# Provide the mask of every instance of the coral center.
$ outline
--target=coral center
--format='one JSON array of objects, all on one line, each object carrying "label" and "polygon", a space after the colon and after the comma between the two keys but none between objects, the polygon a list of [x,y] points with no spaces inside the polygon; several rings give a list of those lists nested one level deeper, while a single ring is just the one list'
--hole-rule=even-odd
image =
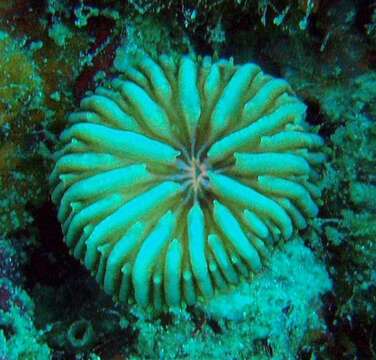
[{"label": "coral center", "polygon": [[207,178],[207,166],[204,162],[200,162],[200,160],[193,157],[189,165],[191,176],[192,186],[195,193],[197,193],[201,186],[205,187],[207,184],[208,179]]},{"label": "coral center", "polygon": [[203,190],[207,189],[209,180],[207,174],[209,169],[208,164],[206,159],[201,160],[198,156],[193,156],[188,159],[184,161],[183,160],[179,160],[178,166],[182,171],[178,177],[181,179],[183,184],[187,187],[189,195],[190,199],[192,195],[195,201],[200,198],[203,194]]}]

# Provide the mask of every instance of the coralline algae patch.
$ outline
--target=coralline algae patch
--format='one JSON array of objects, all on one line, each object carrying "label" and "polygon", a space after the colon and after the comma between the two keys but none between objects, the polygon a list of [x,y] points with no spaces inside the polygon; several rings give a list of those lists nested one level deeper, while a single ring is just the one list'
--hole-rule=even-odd
[{"label": "coralline algae patch", "polygon": [[30,147],[32,132],[39,126],[44,116],[42,109],[43,99],[43,91],[42,80],[38,73],[37,67],[30,52],[25,49],[23,41],[17,41],[5,32],[0,32],[0,52],[2,56],[0,64],[0,186],[0,229],[3,234],[18,228],[32,219],[23,208],[26,202],[33,198],[37,198],[40,194],[38,176],[30,170],[31,164],[26,162],[25,158],[32,151]]},{"label": "coralline algae patch", "polygon": [[43,118],[41,107],[43,103],[43,89],[42,80],[39,74],[31,53],[24,48],[25,41],[18,41],[14,39],[7,33],[0,31],[0,53],[3,55],[0,63],[0,136],[1,140],[0,155],[0,168],[2,173],[8,169],[13,169],[17,168],[17,146],[23,144],[26,134],[40,123]]},{"label": "coralline algae patch", "polygon": [[[4,127],[16,133],[12,136],[17,137],[16,129],[19,129],[19,133],[22,134],[22,124],[18,122],[22,119],[22,112],[25,111],[25,105],[34,103],[35,107],[41,103],[43,96],[42,81],[37,71],[36,65],[30,54],[23,48],[22,41],[17,41],[11,38],[7,33],[0,31],[0,53],[3,55],[0,63],[0,125],[4,133]],[[35,119],[29,113],[28,123],[40,121],[40,116]]]}]

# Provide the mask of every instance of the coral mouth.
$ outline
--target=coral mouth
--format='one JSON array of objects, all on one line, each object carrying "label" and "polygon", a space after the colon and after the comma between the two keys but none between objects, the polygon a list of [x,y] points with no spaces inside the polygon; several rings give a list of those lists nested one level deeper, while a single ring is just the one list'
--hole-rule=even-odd
[{"label": "coral mouth", "polygon": [[186,202],[192,199],[195,201],[199,200],[205,196],[205,192],[209,187],[209,182],[208,173],[211,169],[211,166],[206,158],[200,159],[200,156],[195,155],[185,160],[179,159],[178,158],[177,163],[178,173],[173,176],[173,180],[178,181],[186,188],[187,193]]}]

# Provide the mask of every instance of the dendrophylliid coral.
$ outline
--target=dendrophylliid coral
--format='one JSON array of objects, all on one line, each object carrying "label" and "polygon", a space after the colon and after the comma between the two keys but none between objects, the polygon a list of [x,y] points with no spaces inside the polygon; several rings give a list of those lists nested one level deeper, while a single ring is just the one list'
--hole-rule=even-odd
[{"label": "dendrophylliid coral", "polygon": [[61,135],[62,148],[56,154],[56,163],[50,179],[54,189],[52,199],[59,206],[58,217],[62,225],[66,243],[75,257],[81,259],[107,293],[124,302],[133,299],[141,306],[151,305],[155,310],[194,303],[201,298],[210,298],[216,293],[260,271],[276,240],[290,238],[295,231],[306,227],[308,218],[317,215],[316,199],[320,197],[317,167],[325,159],[319,149],[324,143],[319,136],[310,132],[304,120],[306,106],[296,98],[287,82],[267,75],[255,64],[234,65],[231,61],[214,62],[208,57],[197,59],[187,56],[177,59],[164,55],[155,60],[143,53],[136,53],[108,88],[101,87],[81,101],[80,110],[69,115],[69,126]]}]

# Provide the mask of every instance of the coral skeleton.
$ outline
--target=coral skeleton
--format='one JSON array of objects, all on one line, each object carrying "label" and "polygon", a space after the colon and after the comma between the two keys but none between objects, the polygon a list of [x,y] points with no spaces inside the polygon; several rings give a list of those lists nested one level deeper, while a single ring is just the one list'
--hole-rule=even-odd
[{"label": "coral skeleton", "polygon": [[296,97],[287,82],[267,75],[255,64],[234,65],[231,59],[214,62],[210,57],[196,58],[184,56],[177,59],[166,55],[154,59],[144,53],[136,52],[123,63],[123,71],[113,80],[108,88],[100,87],[81,101],[80,109],[69,116],[69,126],[61,135],[61,149],[55,153],[56,164],[49,178],[53,188],[52,199],[59,207],[58,214],[67,244],[74,256],[82,261],[106,292],[122,302],[134,301],[143,307],[149,306],[158,311],[169,307],[194,304],[249,278],[262,269],[277,241],[290,239],[295,232],[306,227],[308,219],[317,215],[320,190],[318,186],[319,168],[325,157],[319,150],[323,143],[321,137],[311,132],[305,121],[306,106]]}]

